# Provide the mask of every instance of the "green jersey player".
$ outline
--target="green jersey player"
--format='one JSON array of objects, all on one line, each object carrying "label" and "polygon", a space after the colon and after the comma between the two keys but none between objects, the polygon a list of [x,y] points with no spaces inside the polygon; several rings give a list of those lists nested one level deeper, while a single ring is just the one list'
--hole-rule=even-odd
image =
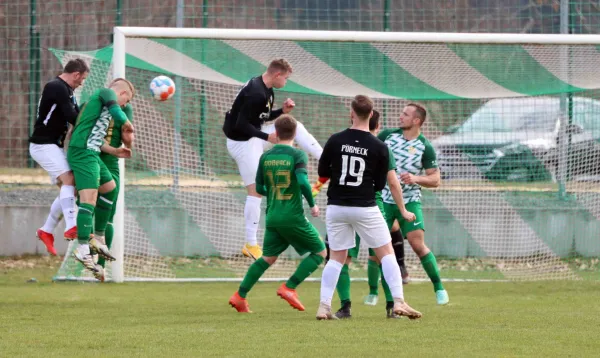
[{"label": "green jersey player", "polygon": [[[114,235],[113,220],[116,210],[116,202],[118,198],[120,186],[120,181],[119,158],[126,158],[130,155],[124,155],[119,153],[119,148],[124,144],[126,148],[131,150],[133,142],[133,132],[125,132],[120,124],[112,117],[109,125],[105,139],[105,143],[101,148],[100,158],[109,171],[115,183],[115,187],[114,202],[106,224],[105,235],[105,243],[110,251]],[[130,103],[122,108],[130,122],[133,122],[133,109]],[[105,257],[99,257],[98,262],[99,267],[97,267],[102,273],[105,266]]]},{"label": "green jersey player", "polygon": [[424,239],[425,225],[420,201],[421,195],[421,187],[431,188],[439,186],[441,180],[434,149],[430,142],[423,136],[420,129],[426,118],[426,111],[422,106],[412,103],[403,108],[400,118],[400,129],[384,129],[378,136],[392,151],[395,157],[402,184],[402,188],[406,209],[415,214],[417,219],[413,222],[408,222],[402,218],[394,203],[390,190],[387,184],[382,193],[388,227],[391,228],[394,220],[398,220],[402,233],[407,239],[413,250],[420,259],[423,267],[433,284],[437,303],[443,305],[449,303],[449,297],[442,284],[438,266],[434,255],[425,244]]},{"label": "green jersey player", "polygon": [[291,115],[283,114],[275,120],[275,132],[279,143],[261,155],[256,176],[256,191],[267,198],[266,225],[263,247],[263,255],[250,266],[238,290],[229,300],[229,304],[239,312],[250,312],[246,296],[262,275],[290,245],[301,255],[311,253],[300,264],[292,276],[277,291],[277,295],[286,300],[292,307],[301,311],[305,309],[297,296],[296,287],[318,268],[326,256],[325,246],[317,231],[305,216],[302,201],[303,195],[311,208],[312,216],[317,217],[319,213],[312,196],[306,168],[308,160],[306,153],[292,147],[296,132],[297,122]]},{"label": "green jersey player", "polygon": [[[79,209],[77,216],[78,236],[79,246],[74,250],[73,255],[79,261],[98,278],[100,273],[93,257],[95,253],[110,260],[114,260],[105,243],[104,233],[112,208],[116,193],[115,189],[116,185],[108,169],[100,157],[101,147],[105,144],[104,140],[112,117],[127,132],[132,132],[134,128],[121,108],[131,101],[134,94],[133,84],[124,79],[117,79],[111,83],[110,88],[103,88],[95,91],[80,112],[71,139],[67,155],[68,162],[73,172],[80,200]],[[126,156],[131,154],[127,148],[117,148],[117,154]],[[93,215],[97,216],[94,236],[92,238]]]}]

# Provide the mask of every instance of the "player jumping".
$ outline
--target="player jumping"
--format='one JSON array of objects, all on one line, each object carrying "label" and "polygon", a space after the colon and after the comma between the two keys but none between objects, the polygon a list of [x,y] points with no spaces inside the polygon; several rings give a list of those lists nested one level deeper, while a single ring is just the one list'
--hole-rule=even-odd
[{"label": "player jumping", "polygon": [[294,148],[293,143],[298,123],[292,116],[283,114],[275,122],[275,134],[279,142],[261,156],[256,176],[256,189],[258,193],[267,197],[266,228],[264,239],[264,255],[256,260],[249,268],[238,290],[229,300],[229,304],[239,312],[250,312],[246,296],[262,275],[291,244],[299,255],[310,253],[300,264],[292,276],[277,291],[277,295],[286,300],[292,307],[301,311],[305,309],[298,297],[296,287],[306,279],[323,262],[325,255],[325,247],[317,231],[304,215],[301,196],[304,196],[310,207],[312,216],[316,217],[320,214],[312,196],[306,168],[308,159],[306,153]]},{"label": "player jumping", "polygon": [[[247,194],[244,211],[246,239],[246,244],[241,250],[245,256],[257,259],[262,255],[262,251],[257,242],[257,235],[260,212],[261,197],[256,190],[255,179],[260,155],[272,144],[277,143],[275,131],[273,124],[265,124],[265,121],[274,120],[282,114],[287,114],[294,108],[295,104],[291,99],[287,98],[280,110],[273,110],[274,96],[273,88],[280,88],[284,87],[288,78],[292,73],[292,67],[285,59],[279,59],[271,62],[266,71],[260,76],[252,78],[245,84],[237,95],[231,108],[226,114],[223,129],[224,133],[227,138],[227,150],[236,162],[242,179],[247,190]],[[297,127],[296,141],[302,149],[319,159],[322,151],[321,146],[299,121]]]},{"label": "player jumping", "polygon": [[[435,256],[425,244],[424,239],[424,220],[420,202],[421,194],[421,187],[431,188],[440,186],[440,172],[437,165],[435,151],[432,145],[421,133],[420,129],[426,119],[427,112],[421,105],[411,103],[405,106],[400,116],[400,129],[384,129],[378,136],[391,150],[396,160],[401,179],[403,196],[407,209],[416,215],[416,219],[413,223],[403,219],[395,205],[389,185],[383,191],[383,198],[387,224],[391,229],[394,219],[398,220],[402,232],[406,237],[413,250],[418,256],[425,271],[433,284],[438,305],[446,305],[449,301],[449,296],[442,284]],[[420,175],[424,169],[426,175]]]},{"label": "player jumping", "polygon": [[376,204],[375,193],[383,189],[387,180],[390,184],[393,196],[404,219],[410,222],[416,217],[411,213],[407,212],[403,202],[401,188],[394,170],[389,170],[389,149],[369,132],[369,120],[372,115],[373,103],[367,96],[357,95],[351,103],[352,127],[331,136],[326,144],[319,163],[318,173],[320,177],[329,177],[331,181],[327,192],[328,202],[326,220],[331,256],[323,271],[321,285],[320,304],[316,316],[319,320],[336,318],[331,311],[331,301],[340,273],[347,257],[347,251],[355,246],[356,232],[375,253],[381,263],[384,276],[388,284],[394,300],[393,314],[415,319],[421,317],[421,313],[410,307],[404,300],[403,290],[400,270],[392,248],[390,235],[384,219]]},{"label": "player jumping", "polygon": [[31,157],[50,175],[52,183],[59,185],[60,193],[52,203],[50,212],[44,225],[36,231],[37,236],[45,245],[49,253],[53,255],[57,254],[54,244],[54,237],[53,232],[62,215],[65,219],[66,225],[64,235],[65,240],[72,240],[77,237],[75,193],[74,178],[63,148],[69,126],[74,126],[79,110],[73,91],[84,83],[90,69],[82,59],[75,59],[68,62],[63,69],[63,73],[45,85],[38,106],[37,117],[33,132],[29,140],[30,144],[29,149]]},{"label": "player jumping", "polygon": [[[99,89],[93,93],[90,99],[82,109],[75,126],[67,154],[67,159],[73,171],[76,187],[79,193],[80,202],[77,216],[78,236],[79,245],[73,252],[74,257],[79,261],[98,278],[100,273],[92,255],[97,254],[110,260],[114,260],[106,245],[104,235],[106,227],[116,196],[115,183],[108,169],[100,157],[101,148],[104,144],[111,118],[127,132],[133,132],[133,126],[122,109],[133,97],[135,91],[133,85],[125,79],[117,79],[111,83],[110,88]],[[118,148],[119,152],[125,155],[131,151],[126,148]],[[94,236],[92,238],[93,216],[96,215]]]},{"label": "player jumping", "polygon": [[[113,221],[116,211],[116,204],[120,191],[120,172],[118,158],[130,158],[130,152],[125,152],[119,149],[123,144],[131,151],[134,139],[134,133],[126,128],[124,131],[122,127],[113,117],[110,122],[104,144],[101,148],[100,158],[111,174],[112,178],[115,182],[115,187],[114,202],[106,225],[105,234],[105,241],[107,247],[110,251],[114,235]],[[100,255],[96,268],[98,272],[95,276],[101,281],[104,281],[105,258]],[[122,108],[129,121],[133,122],[133,107],[128,103]]]}]

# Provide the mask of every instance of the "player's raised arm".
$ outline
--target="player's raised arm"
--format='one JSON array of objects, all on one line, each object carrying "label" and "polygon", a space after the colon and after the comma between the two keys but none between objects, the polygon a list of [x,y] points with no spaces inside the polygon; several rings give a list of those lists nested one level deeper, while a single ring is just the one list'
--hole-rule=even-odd
[{"label": "player's raised arm", "polygon": [[110,88],[101,90],[100,95],[100,99],[104,106],[108,108],[109,112],[118,125],[123,125],[128,127],[132,124],[126,125],[129,119],[121,107],[126,105],[133,97],[135,92],[132,84],[128,81],[124,79],[116,79],[111,83]]},{"label": "player's raised arm", "polygon": [[251,137],[256,137],[262,139],[266,141],[269,139],[269,135],[267,133],[263,132],[256,128],[251,124],[251,118],[258,118],[263,108],[264,104],[264,99],[257,96],[251,96],[246,99],[237,117],[235,124],[235,129],[240,132],[245,134]]}]

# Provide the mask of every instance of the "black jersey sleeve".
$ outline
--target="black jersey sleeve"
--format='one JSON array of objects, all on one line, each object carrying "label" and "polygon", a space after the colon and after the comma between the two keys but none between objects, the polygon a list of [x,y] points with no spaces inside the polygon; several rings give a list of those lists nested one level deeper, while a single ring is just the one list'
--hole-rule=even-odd
[{"label": "black jersey sleeve", "polygon": [[251,118],[258,118],[264,108],[265,104],[264,98],[257,96],[248,96],[245,101],[239,113],[235,123],[235,129],[252,137],[257,137],[266,141],[268,140],[268,134],[261,131],[253,126],[251,123]]},{"label": "black jersey sleeve", "polygon": [[331,178],[332,173],[331,166],[331,162],[333,147],[333,137],[330,137],[327,142],[326,142],[318,164],[318,173],[319,177]]},{"label": "black jersey sleeve", "polygon": [[386,145],[385,150],[380,150],[381,155],[379,156],[379,160],[377,164],[377,168],[374,174],[374,184],[376,192],[383,190],[386,184],[387,180],[387,174],[389,170],[389,151]]},{"label": "black jersey sleeve", "polygon": [[64,117],[64,120],[73,125],[75,124],[76,119],[78,115],[78,108],[65,85],[61,85],[60,83],[56,82],[52,82],[47,85],[44,89],[44,95],[48,94],[54,100]]},{"label": "black jersey sleeve", "polygon": [[276,119],[283,114],[283,110],[282,108],[280,109],[271,111],[269,118],[269,120],[273,120]]}]

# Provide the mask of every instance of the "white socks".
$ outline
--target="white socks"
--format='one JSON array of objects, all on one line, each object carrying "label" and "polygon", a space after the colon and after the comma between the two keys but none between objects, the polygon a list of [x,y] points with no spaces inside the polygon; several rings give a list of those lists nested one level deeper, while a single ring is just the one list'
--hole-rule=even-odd
[{"label": "white socks", "polygon": [[62,213],[62,209],[60,201],[60,197],[56,197],[51,206],[50,212],[44,225],[41,229],[42,230],[48,233],[53,233],[53,232],[57,225],[60,220],[60,216]]},{"label": "white socks", "polygon": [[247,243],[252,246],[257,245],[257,232],[259,227],[261,198],[256,197],[252,196],[247,196],[245,204],[244,213],[245,220],[246,240]]},{"label": "white socks", "polygon": [[338,262],[333,260],[329,260],[325,266],[323,270],[321,284],[320,302],[329,306],[331,306],[332,299],[343,265]]},{"label": "white socks", "polygon": [[77,225],[76,224],[76,211],[75,190],[75,186],[66,185],[62,185],[60,192],[60,203],[65,220],[65,229],[66,231]]},{"label": "white socks", "polygon": [[297,127],[295,140],[300,148],[318,160],[320,159],[323,149],[319,143],[306,129],[302,123],[297,122]]},{"label": "white socks", "polygon": [[382,270],[385,279],[390,289],[391,293],[394,298],[398,298],[404,300],[401,272],[395,256],[394,254],[388,254],[381,259]]}]

